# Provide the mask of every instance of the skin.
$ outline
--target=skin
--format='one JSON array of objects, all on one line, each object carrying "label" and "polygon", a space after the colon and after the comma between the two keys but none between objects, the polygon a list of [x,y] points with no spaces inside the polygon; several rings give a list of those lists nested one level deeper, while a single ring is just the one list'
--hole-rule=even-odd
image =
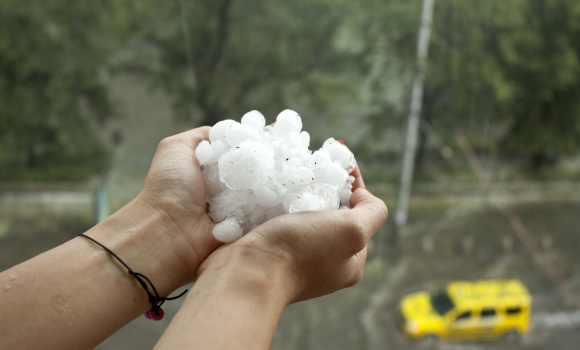
[{"label": "skin", "polygon": [[[214,239],[211,232],[215,224],[207,214],[202,178],[194,150],[200,141],[208,138],[209,127],[202,127],[164,139],[159,145],[141,192],[133,201],[85,233],[111,249],[131,267],[149,278],[162,296],[166,296],[187,283],[197,281],[155,349],[196,348],[228,349],[269,348],[281,311],[290,303],[317,297],[356,284],[362,277],[368,242],[388,216],[385,204],[366,190],[358,167],[352,174],[355,178],[350,210],[307,212],[286,214],[266,222],[234,243],[223,245]],[[149,309],[146,293],[121,265],[101,248],[83,237],[77,238],[1,273],[2,300],[0,310],[0,348],[84,349],[93,348],[117,330]]]}]

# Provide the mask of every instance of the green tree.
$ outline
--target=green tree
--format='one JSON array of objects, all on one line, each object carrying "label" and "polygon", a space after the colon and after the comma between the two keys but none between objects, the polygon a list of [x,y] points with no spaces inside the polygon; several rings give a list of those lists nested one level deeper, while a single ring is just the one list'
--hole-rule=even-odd
[{"label": "green tree", "polygon": [[99,18],[106,6],[106,2],[81,2],[69,0],[41,1],[27,1],[5,0],[0,2],[0,179],[16,180],[33,179],[83,179],[106,166],[107,152],[95,130],[95,124],[103,121],[111,115],[111,106],[99,73],[108,54],[105,33],[101,32]]},{"label": "green tree", "polygon": [[[292,107],[348,130],[357,130],[357,154],[368,152],[370,158],[379,154],[386,129],[401,126],[407,111],[413,72],[420,3],[401,0],[355,2],[344,0],[318,0],[239,2],[228,0],[187,2],[183,0],[168,3],[161,7],[151,0],[118,2],[116,14],[127,18],[126,34],[140,50],[124,61],[125,67],[148,76],[153,85],[162,88],[173,97],[177,113],[198,122],[211,125],[216,121],[237,116],[250,109],[259,109],[271,116],[283,108]],[[578,6],[574,0],[527,1],[523,0],[505,1],[449,0],[438,2],[435,8],[433,32],[424,97],[423,117],[448,141],[456,131],[464,132],[478,145],[501,145],[502,152],[512,152],[529,157],[537,165],[548,157],[577,151],[578,111]],[[485,131],[499,125],[507,125],[507,131],[501,140]]]},{"label": "green tree", "polygon": [[[476,1],[448,0],[436,4],[431,50],[424,99],[423,118],[438,130],[444,138],[451,139],[452,134],[459,131],[468,134],[476,145],[495,144],[506,154],[514,154],[527,157],[532,168],[537,168],[560,156],[577,152],[580,128],[580,66],[579,23],[580,4],[572,0],[552,0]],[[497,124],[507,125],[506,131],[500,139],[491,139],[486,130]],[[400,42],[407,48],[408,43]]]},{"label": "green tree", "polygon": [[553,0],[547,1],[534,0],[530,1],[519,1],[520,11],[507,13],[503,9],[504,3],[499,1],[494,24],[498,33],[493,46],[506,79],[511,83],[512,97],[507,104],[513,120],[510,130],[503,142],[504,147],[509,151],[528,156],[533,168],[538,168],[558,158],[558,156],[577,152],[580,144],[580,3],[573,0]]},{"label": "green tree", "polygon": [[344,96],[357,96],[354,86],[340,70],[357,59],[358,55],[337,50],[332,39],[347,13],[348,3],[335,3],[331,1],[281,1],[237,2],[229,0],[188,2],[184,1],[169,2],[160,8],[155,1],[134,2],[129,12],[137,13],[130,29],[136,41],[154,50],[150,56],[133,57],[125,61],[125,67],[132,71],[148,74],[155,86],[161,87],[173,97],[176,109],[181,115],[191,119],[201,116],[199,122],[211,125],[220,120],[237,115],[251,109],[259,109],[271,115],[290,105],[302,104],[318,111],[323,111]]}]

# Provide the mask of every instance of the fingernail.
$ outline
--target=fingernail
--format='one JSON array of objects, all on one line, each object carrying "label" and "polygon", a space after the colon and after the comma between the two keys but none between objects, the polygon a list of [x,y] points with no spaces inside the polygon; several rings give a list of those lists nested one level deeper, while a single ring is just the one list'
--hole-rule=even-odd
[{"label": "fingernail", "polygon": [[371,194],[372,196],[372,192],[367,188],[362,188]]},{"label": "fingernail", "polygon": [[337,142],[342,143],[340,144],[345,145],[345,143],[341,140],[337,140]]}]

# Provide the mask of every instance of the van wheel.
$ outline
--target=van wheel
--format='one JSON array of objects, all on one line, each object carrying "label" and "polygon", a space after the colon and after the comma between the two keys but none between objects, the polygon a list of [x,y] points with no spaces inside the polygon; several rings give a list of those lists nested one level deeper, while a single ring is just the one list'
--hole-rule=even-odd
[{"label": "van wheel", "polygon": [[519,341],[520,339],[520,334],[518,331],[514,330],[510,330],[504,334],[503,339],[508,342],[514,343]]},{"label": "van wheel", "polygon": [[434,346],[437,343],[438,339],[436,335],[432,334],[428,334],[421,338],[420,343],[421,346],[430,347]]}]

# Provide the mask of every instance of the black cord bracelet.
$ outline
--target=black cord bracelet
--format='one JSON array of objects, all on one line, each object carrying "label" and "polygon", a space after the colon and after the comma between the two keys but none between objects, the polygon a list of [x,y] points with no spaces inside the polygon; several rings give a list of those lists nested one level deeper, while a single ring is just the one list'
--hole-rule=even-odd
[{"label": "black cord bracelet", "polygon": [[166,300],[174,300],[180,298],[188,291],[187,289],[180,294],[174,297],[160,297],[152,282],[144,275],[134,271],[112,251],[94,239],[82,233],[78,235],[87,238],[104,249],[122,264],[127,270],[129,274],[135,277],[138,282],[143,288],[147,294],[152,307],[152,308],[144,314],[146,318],[158,321],[162,319],[164,315],[164,312],[161,306]]}]

